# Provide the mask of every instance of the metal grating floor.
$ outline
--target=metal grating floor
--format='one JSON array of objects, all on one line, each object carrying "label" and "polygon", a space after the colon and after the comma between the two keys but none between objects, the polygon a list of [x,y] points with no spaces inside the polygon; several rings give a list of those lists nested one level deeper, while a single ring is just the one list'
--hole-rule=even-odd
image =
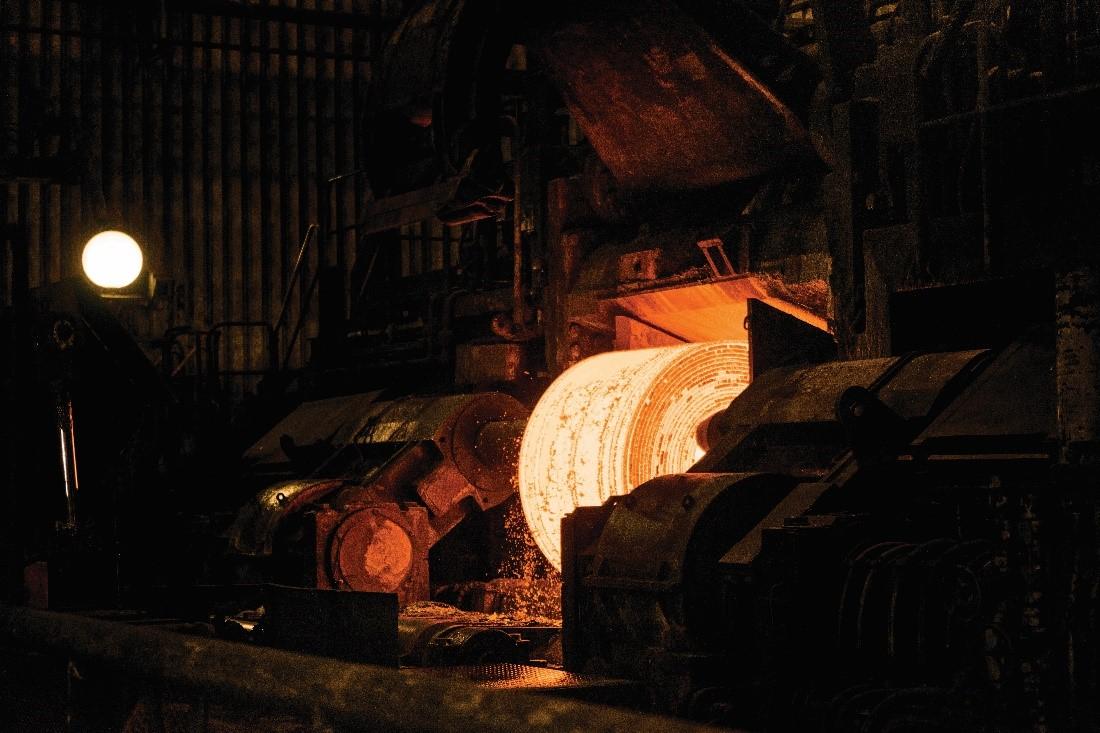
[{"label": "metal grating floor", "polygon": [[423,671],[436,676],[461,679],[489,688],[551,694],[614,705],[645,706],[643,687],[638,682],[569,672],[565,670],[512,663],[498,663],[494,664],[428,668]]}]

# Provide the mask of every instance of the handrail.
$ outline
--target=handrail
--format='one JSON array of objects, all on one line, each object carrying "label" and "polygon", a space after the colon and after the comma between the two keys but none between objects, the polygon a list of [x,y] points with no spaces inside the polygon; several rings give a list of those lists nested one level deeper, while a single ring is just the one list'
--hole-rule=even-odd
[{"label": "handrail", "polygon": [[[303,309],[298,316],[282,354],[282,358],[278,361],[278,368],[285,369],[301,331],[305,318],[308,313],[307,309]],[[314,291],[317,285],[319,277],[319,273],[314,273],[306,290],[304,297],[306,302],[310,303]]]},{"label": "handrail", "polygon": [[309,224],[301,245],[289,279],[278,317],[271,327],[272,339],[272,352],[271,357],[273,369],[284,369],[299,335],[317,279],[317,273],[312,277],[305,298],[306,303],[299,313],[291,335],[284,347],[280,348],[278,337],[286,321],[295,287],[302,281],[301,275],[310,245],[317,239],[321,230],[320,223]]},{"label": "handrail", "polygon": [[271,329],[277,333],[282,326],[287,314],[295,286],[298,281],[302,266],[310,243],[315,239],[319,229],[319,224],[310,224],[304,237],[288,282],[287,288],[278,317]]},{"label": "handrail", "polygon": [[[339,174],[327,179],[321,188],[318,209],[320,213],[320,222],[309,225],[296,258],[278,316],[271,329],[277,339],[288,322],[289,307],[296,287],[304,291],[304,303],[285,343],[276,349],[274,360],[276,368],[285,369],[300,335],[311,305],[313,295],[319,281],[320,269],[313,273],[306,284],[302,275],[310,246],[326,246],[316,244],[317,240],[327,241],[333,237],[337,237],[344,232],[358,229],[360,223],[334,229],[331,227],[333,219],[331,205],[334,200],[333,189],[339,184],[366,175],[366,170],[358,169],[347,173]],[[374,197],[368,191],[368,199]]]}]

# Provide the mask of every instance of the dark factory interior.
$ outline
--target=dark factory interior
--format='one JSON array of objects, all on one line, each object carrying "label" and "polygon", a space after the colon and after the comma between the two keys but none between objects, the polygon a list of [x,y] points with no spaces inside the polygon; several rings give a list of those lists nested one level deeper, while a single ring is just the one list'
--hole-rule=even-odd
[{"label": "dark factory interior", "polygon": [[1100,0],[0,0],[0,732],[337,733],[356,731],[734,731],[753,733],[1085,733],[1100,723]]}]

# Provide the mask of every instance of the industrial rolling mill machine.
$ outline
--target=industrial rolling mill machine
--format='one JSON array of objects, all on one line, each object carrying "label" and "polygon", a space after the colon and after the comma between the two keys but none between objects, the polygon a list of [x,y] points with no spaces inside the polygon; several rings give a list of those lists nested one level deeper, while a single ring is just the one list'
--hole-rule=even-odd
[{"label": "industrial rolling mill machine", "polygon": [[[27,531],[19,565],[29,606],[81,609],[123,606],[84,631],[125,641],[137,617],[240,642],[235,690],[272,648],[415,670],[404,674],[556,695],[748,731],[1089,731],[1100,725],[1100,285],[1094,203],[1100,192],[1100,6],[1095,2],[665,0],[535,3],[528,12],[486,0],[411,2],[388,39],[363,124],[371,141],[363,172],[371,191],[357,263],[345,277],[321,279],[347,308],[322,311],[308,366],[293,376],[271,370],[243,450],[204,421],[202,398],[180,398],[181,379],[163,379],[85,285],[66,283],[29,294],[23,308],[28,362],[48,397],[32,405],[61,447],[66,518],[55,534]],[[127,665],[48,614],[4,606],[5,643],[46,646],[126,673]],[[318,702],[284,678],[286,700],[328,711],[343,692]],[[428,217],[460,236],[422,243],[411,233]],[[204,663],[190,659],[168,678],[195,685]],[[141,636],[142,652],[157,660],[171,644]],[[518,728],[556,725],[534,709]],[[126,392],[125,409],[109,406],[103,392]],[[57,516],[56,505],[21,508]]]}]

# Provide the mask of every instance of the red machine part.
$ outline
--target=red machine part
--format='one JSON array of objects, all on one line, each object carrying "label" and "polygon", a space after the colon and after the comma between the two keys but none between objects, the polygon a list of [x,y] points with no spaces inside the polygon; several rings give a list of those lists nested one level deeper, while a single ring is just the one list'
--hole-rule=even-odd
[{"label": "red machine part", "polygon": [[[333,453],[354,447],[364,462],[351,473],[330,477],[282,481],[258,493],[238,514],[230,533],[231,548],[242,555],[265,556],[273,554],[279,529],[292,514],[310,518],[315,566],[312,579],[317,587],[398,594],[401,605],[428,598],[428,549],[471,513],[497,506],[515,492],[514,479],[521,438],[528,411],[513,397],[498,393],[407,397],[391,401],[377,401],[374,393],[307,403],[277,426],[251,452],[259,465],[287,466],[286,456],[273,445],[324,446]],[[321,440],[318,433],[326,431],[339,438]]]},{"label": "red machine part", "polygon": [[390,455],[381,468],[365,483],[351,483],[329,498],[314,516],[316,551],[316,580],[318,587],[396,593],[401,605],[428,598],[428,549],[470,513],[498,505],[514,492],[513,478],[526,411],[516,400],[503,394],[485,393],[473,395],[415,397],[373,405],[356,442],[364,449]]},{"label": "red machine part", "polygon": [[396,593],[401,605],[429,596],[427,554],[437,537],[429,522],[427,510],[419,505],[378,504],[350,506],[338,511],[326,506],[315,514],[318,567],[316,580],[318,587],[372,592]]}]

